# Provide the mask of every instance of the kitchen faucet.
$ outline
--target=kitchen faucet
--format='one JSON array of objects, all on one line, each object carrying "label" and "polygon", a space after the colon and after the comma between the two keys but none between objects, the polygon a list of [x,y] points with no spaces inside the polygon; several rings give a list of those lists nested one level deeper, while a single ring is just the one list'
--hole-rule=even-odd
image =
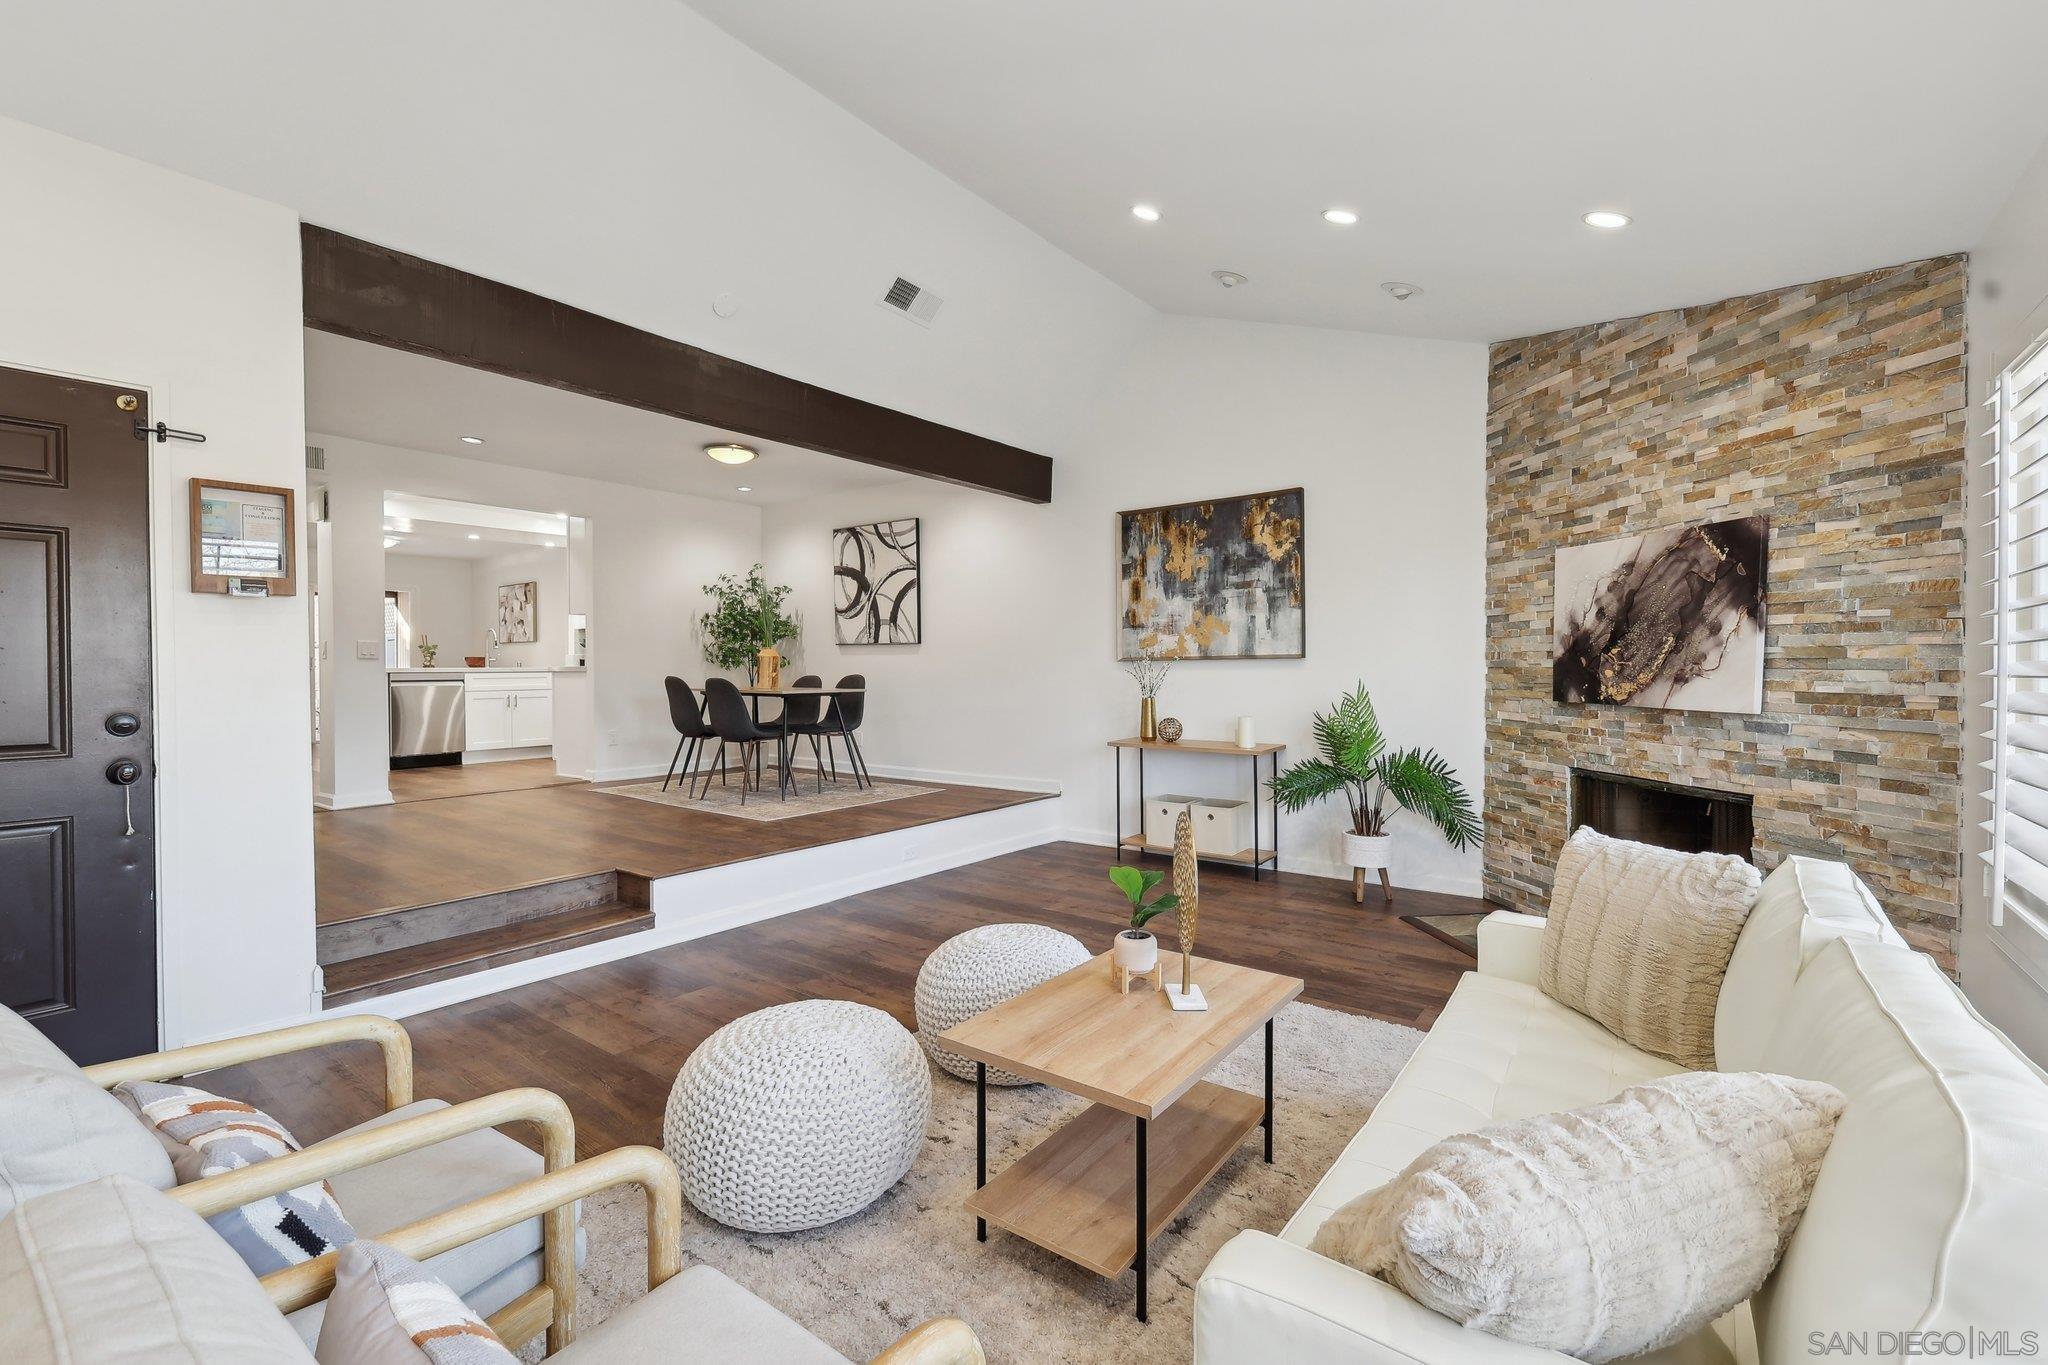
[{"label": "kitchen faucet", "polygon": [[486,628],[485,633],[488,641],[487,656],[487,667],[495,667],[500,640],[497,631],[493,628]]}]

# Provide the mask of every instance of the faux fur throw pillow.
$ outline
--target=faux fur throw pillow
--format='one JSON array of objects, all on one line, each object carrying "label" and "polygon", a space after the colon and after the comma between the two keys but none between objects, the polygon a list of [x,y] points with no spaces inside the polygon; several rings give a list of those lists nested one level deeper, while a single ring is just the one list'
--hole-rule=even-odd
[{"label": "faux fur throw pillow", "polygon": [[[116,1095],[153,1129],[166,1149],[181,1185],[301,1150],[293,1136],[277,1120],[247,1104],[184,1085],[126,1081],[115,1088]],[[356,1236],[324,1180],[253,1202],[207,1220],[259,1277],[314,1258],[353,1241]]]},{"label": "faux fur throw pillow", "polygon": [[1589,1017],[1635,1047],[1694,1069],[1713,1069],[1715,1008],[1731,953],[1761,888],[1761,876],[1753,865],[1732,855],[1691,854],[1610,838],[1583,827],[1574,833],[1559,857],[1541,948],[1539,986],[1545,994]]},{"label": "faux fur throw pillow", "polygon": [[1310,1249],[1385,1280],[1425,1306],[1466,1326],[1500,1337],[1602,1363],[1680,1342],[1754,1294],[1774,1267],[1804,1210],[1844,1104],[1842,1093],[1823,1083],[1759,1073],[1677,1075],[1630,1088],[1608,1104],[1502,1124],[1435,1143],[1392,1181],[1338,1209],[1318,1230]]}]

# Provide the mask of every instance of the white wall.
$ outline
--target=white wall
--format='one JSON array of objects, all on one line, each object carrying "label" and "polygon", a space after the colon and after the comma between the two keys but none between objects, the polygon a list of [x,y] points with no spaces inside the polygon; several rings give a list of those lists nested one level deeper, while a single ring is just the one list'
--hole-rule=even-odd
[{"label": "white wall", "polygon": [[[1993,378],[2048,327],[2048,146],[2044,144],[1971,254],[1968,317],[1969,388],[1973,455],[1967,467],[1972,514],[1967,520],[1970,565],[1979,565],[1992,542],[1984,524],[1989,472],[1982,464],[1991,454],[1986,415],[1979,403]],[[1990,925],[1983,865],[1977,855],[1988,843],[1978,824],[1987,813],[1972,784],[1963,814],[1964,898],[1959,966],[1963,988],[1980,1010],[2037,1060],[2048,1064],[2048,972],[2023,967],[2024,950],[2012,951]],[[1994,601],[1988,575],[1973,574],[1966,590],[1965,621],[1973,641],[1984,639],[1982,614]],[[1966,714],[1976,715],[1989,694],[1987,649],[1971,650],[1972,666],[1965,670]],[[1978,763],[1990,758],[1990,747],[1974,727],[1967,727],[1966,771],[1979,772]]]},{"label": "white wall", "polygon": [[[862,671],[871,687],[863,745],[875,766],[945,778],[1058,783],[1073,833],[1109,841],[1114,776],[1105,740],[1136,731],[1137,691],[1114,661],[1117,510],[1298,485],[1306,489],[1308,657],[1302,660],[1178,664],[1162,692],[1162,713],[1182,718],[1190,737],[1223,737],[1236,714],[1253,714],[1260,739],[1285,739],[1294,758],[1308,753],[1310,716],[1362,678],[1394,743],[1438,748],[1479,798],[1483,753],[1485,347],[1296,328],[1161,317],[1102,388],[1100,401],[1076,407],[1051,506],[1037,507],[922,482],[767,508],[766,561],[776,580],[792,584],[806,620],[803,667],[829,677]],[[923,518],[923,645],[843,649],[832,642],[830,529],[905,515]],[[1397,824],[1397,884],[1477,893],[1478,856],[1451,852],[1434,832],[1405,815]],[[1282,821],[1282,852],[1290,869],[1338,874],[1340,809],[1328,806]],[[1148,758],[1148,789],[1248,795],[1249,763],[1204,764]]]},{"label": "white wall", "polygon": [[[323,435],[313,438],[327,451],[333,570],[321,602],[334,613],[327,719],[342,794],[357,791],[349,775],[388,772],[386,676],[382,660],[356,661],[351,644],[381,622],[382,567],[352,579],[348,565],[361,557],[381,557],[383,495],[387,491],[562,513],[587,520],[591,550],[590,701],[593,758],[588,771],[574,767],[569,747],[557,745],[558,766],[566,774],[601,779],[663,773],[675,746],[662,680],[670,672],[699,681],[705,670],[694,629],[705,600],[701,588],[721,573],[750,566],[760,555],[760,511],[751,507]],[[555,625],[553,643],[543,634],[544,664],[559,663],[560,617],[543,589],[542,605]],[[569,683],[557,708],[558,727],[580,688]]]},{"label": "white wall", "polygon": [[438,647],[437,662],[442,666],[460,666],[465,655],[482,654],[482,628],[475,617],[473,561],[459,558],[388,553],[384,556],[386,589],[408,592],[414,650],[411,658],[404,661],[408,667],[420,664],[416,643],[424,636]]},{"label": "white wall", "polygon": [[[499,586],[528,580],[536,583],[535,639],[532,643],[500,645],[500,664],[549,668],[566,663],[568,654],[567,619],[570,609],[567,550],[542,548],[517,551],[472,563],[469,586],[471,612],[479,642],[485,628],[495,628]],[[481,642],[475,652],[486,652]]]},{"label": "white wall", "polygon": [[206,445],[151,445],[162,1034],[171,1045],[304,1013],[311,999],[313,955],[310,748],[305,598],[237,599],[190,592],[186,481],[194,476],[303,488],[303,391],[297,222],[291,211],[0,118],[0,173],[9,187],[10,211],[0,215],[0,363],[149,389],[153,417],[208,434]]}]

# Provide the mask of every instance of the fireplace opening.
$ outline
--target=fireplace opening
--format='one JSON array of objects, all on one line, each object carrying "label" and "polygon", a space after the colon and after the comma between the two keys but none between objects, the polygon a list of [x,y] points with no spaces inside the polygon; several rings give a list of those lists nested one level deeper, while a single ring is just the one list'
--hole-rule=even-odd
[{"label": "fireplace opening", "polygon": [[1571,772],[1571,831],[1587,825],[1604,835],[1690,852],[1730,853],[1753,862],[1752,800],[1748,795],[1574,768]]}]

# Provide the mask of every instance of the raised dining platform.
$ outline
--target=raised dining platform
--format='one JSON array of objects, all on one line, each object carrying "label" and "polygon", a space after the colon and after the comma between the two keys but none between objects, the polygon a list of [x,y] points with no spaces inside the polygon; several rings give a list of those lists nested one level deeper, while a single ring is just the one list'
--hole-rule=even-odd
[{"label": "raised dining platform", "polygon": [[[327,1008],[365,1003],[402,1014],[764,917],[1052,837],[1056,806],[1050,793],[927,783],[911,796],[769,822],[606,794],[621,784],[548,787],[324,813],[316,816],[316,941]],[[653,934],[644,944],[613,940]]]}]

